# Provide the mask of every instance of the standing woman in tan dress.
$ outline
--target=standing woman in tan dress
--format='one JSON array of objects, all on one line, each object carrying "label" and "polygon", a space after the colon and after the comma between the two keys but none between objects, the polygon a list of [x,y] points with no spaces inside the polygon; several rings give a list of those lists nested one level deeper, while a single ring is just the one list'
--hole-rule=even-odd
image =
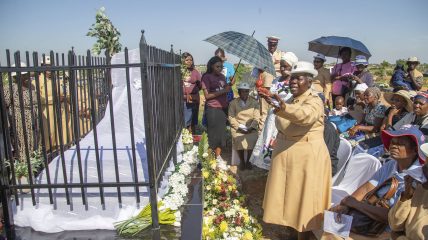
[{"label": "standing woman in tan dress", "polygon": [[299,239],[308,239],[312,230],[322,229],[323,211],[330,207],[331,197],[331,166],[329,154],[323,138],[324,124],[324,110],[322,100],[311,89],[311,80],[318,74],[311,62],[299,62],[292,68],[289,86],[293,96],[285,102],[276,94],[272,96],[278,103],[276,107],[270,96],[264,95],[266,100],[275,107],[274,111],[276,115],[275,123],[278,130],[277,143],[272,156],[272,163],[266,186],[263,206],[264,210],[263,220],[266,222],[291,227],[298,231]]},{"label": "standing woman in tan dress", "polygon": [[[243,170],[252,168],[251,164],[249,160],[257,140],[258,136],[257,129],[258,129],[259,111],[259,103],[254,99],[249,97],[250,85],[245,82],[241,82],[238,86],[238,90],[239,98],[234,99],[229,106],[228,117],[231,127],[232,141],[234,150],[237,150],[240,161],[240,169]],[[244,160],[245,151],[248,157]]]}]

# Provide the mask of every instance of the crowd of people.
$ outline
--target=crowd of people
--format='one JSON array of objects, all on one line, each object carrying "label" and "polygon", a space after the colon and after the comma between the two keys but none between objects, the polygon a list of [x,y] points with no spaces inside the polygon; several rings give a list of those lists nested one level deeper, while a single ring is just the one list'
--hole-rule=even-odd
[{"label": "crowd of people", "polygon": [[[373,76],[368,69],[369,62],[365,55],[353,56],[353,49],[346,47],[341,48],[338,57],[342,60],[330,69],[325,68],[326,56],[316,53],[312,62],[300,61],[295,54],[277,49],[279,38],[272,36],[267,38],[267,49],[271,54],[276,73],[275,77],[263,69],[253,69],[251,80],[243,78],[237,85],[238,95],[234,99],[232,88],[235,82],[234,72],[222,49],[217,49],[214,55],[208,62],[206,72],[201,75],[195,68],[193,58],[189,53],[183,53],[182,58],[185,69],[183,76],[186,127],[195,132],[199,110],[199,90],[204,94],[204,117],[210,146],[220,158],[226,144],[227,128],[232,134],[232,150],[237,152],[240,170],[251,169],[253,165],[269,170],[263,205],[265,222],[291,227],[298,232],[299,239],[309,239],[314,233],[323,229],[323,212],[328,210],[338,213],[338,219],[343,214],[353,215],[354,219],[351,231],[355,234],[378,236],[386,233],[394,239],[426,239],[428,235],[428,166],[425,162],[426,157],[422,148],[428,133],[428,92],[421,91],[424,76],[416,69],[420,61],[415,57],[408,58],[406,69],[401,65],[397,65],[391,78],[391,92],[381,91],[376,85]],[[355,148],[362,144],[368,148],[383,148],[374,156],[382,159],[383,166],[365,183],[335,206],[331,206],[332,178],[339,170],[337,166],[339,160],[337,154],[341,139],[348,141]],[[322,239],[333,239],[337,237],[329,233],[318,234]],[[416,172],[422,177],[418,178],[408,172]]]}]

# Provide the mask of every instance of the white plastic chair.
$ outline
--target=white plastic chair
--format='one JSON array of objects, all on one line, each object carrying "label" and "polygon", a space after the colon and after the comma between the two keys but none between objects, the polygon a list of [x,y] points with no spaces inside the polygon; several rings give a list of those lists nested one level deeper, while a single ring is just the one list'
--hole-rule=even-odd
[{"label": "white plastic chair", "polygon": [[338,186],[332,186],[332,205],[339,204],[342,199],[347,196],[351,194],[355,191],[362,185],[368,181],[381,166],[380,160],[367,153],[361,153],[351,157],[345,169],[345,173],[343,179]]},{"label": "white plastic chair", "polygon": [[337,156],[338,160],[337,169],[339,169],[332,179],[333,185],[333,186],[337,186],[343,178],[345,169],[349,159],[350,159],[352,152],[352,146],[349,142],[349,141],[341,137],[340,139],[340,143],[339,147],[337,151]]}]

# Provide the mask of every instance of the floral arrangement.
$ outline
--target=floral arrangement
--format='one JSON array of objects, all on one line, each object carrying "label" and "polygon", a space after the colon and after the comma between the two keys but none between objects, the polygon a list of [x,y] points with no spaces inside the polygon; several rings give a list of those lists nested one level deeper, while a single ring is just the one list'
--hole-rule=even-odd
[{"label": "floral arrangement", "polygon": [[[159,224],[169,225],[180,226],[181,220],[181,213],[179,209],[185,202],[188,191],[188,181],[186,178],[196,167],[199,160],[197,157],[198,149],[195,145],[191,150],[183,154],[183,161],[177,164],[174,171],[170,176],[168,180],[169,191],[165,195],[158,203]],[[131,219],[119,222],[114,225],[120,236],[121,235],[134,236],[148,227],[152,224],[151,211],[151,205],[148,203],[138,215],[131,218]]]},{"label": "floral arrangement", "polygon": [[193,137],[191,133],[188,129],[183,129],[182,132],[182,140],[183,144],[192,144],[193,146]]},{"label": "floral arrangement", "polygon": [[261,232],[261,226],[254,217],[252,217],[244,206],[245,196],[240,194],[235,177],[231,173],[225,161],[221,159],[217,159],[212,151],[208,149],[208,142],[205,132],[199,144],[199,157],[202,162],[202,174],[204,181],[204,202],[203,225],[202,233],[204,239],[221,239],[236,240],[241,239],[245,240],[260,239],[262,235]]}]

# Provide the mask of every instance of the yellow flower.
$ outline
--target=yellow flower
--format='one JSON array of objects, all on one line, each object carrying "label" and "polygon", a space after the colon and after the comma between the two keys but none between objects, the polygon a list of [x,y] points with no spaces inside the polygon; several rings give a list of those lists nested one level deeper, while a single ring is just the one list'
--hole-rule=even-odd
[{"label": "yellow flower", "polygon": [[209,176],[209,172],[208,171],[204,171],[203,169],[202,174],[204,179],[207,179]]},{"label": "yellow flower", "polygon": [[209,166],[213,169],[216,169],[216,163],[214,163]]},{"label": "yellow flower", "polygon": [[226,221],[222,221],[219,226],[219,228],[222,233],[227,231],[228,229],[228,225]]},{"label": "yellow flower", "polygon": [[219,192],[221,191],[221,187],[218,185],[216,185],[215,188],[216,191]]},{"label": "yellow flower", "polygon": [[253,236],[251,232],[247,231],[245,231],[245,233],[243,235],[242,240],[253,240]]},{"label": "yellow flower", "polygon": [[232,191],[233,187],[232,189],[232,186],[229,185],[228,188],[229,191]]}]

